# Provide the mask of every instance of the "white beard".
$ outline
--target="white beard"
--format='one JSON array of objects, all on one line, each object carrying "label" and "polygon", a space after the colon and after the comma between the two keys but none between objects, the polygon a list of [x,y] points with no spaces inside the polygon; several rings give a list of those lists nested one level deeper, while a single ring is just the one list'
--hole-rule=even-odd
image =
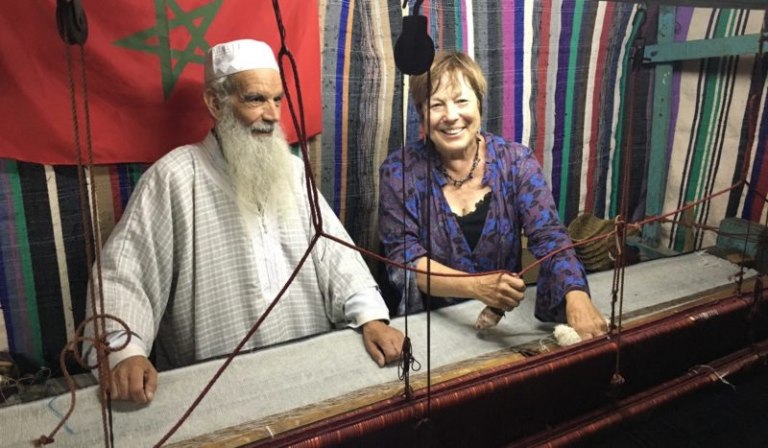
[{"label": "white beard", "polygon": [[272,134],[262,136],[253,134],[252,129],[269,128],[269,123],[257,122],[250,126],[245,126],[235,117],[231,107],[225,107],[222,116],[216,124],[216,130],[220,139],[223,154],[227,162],[228,170],[238,202],[248,210],[252,212],[262,213],[276,210],[282,214],[291,209],[295,209],[296,203],[294,192],[294,162],[287,142],[279,125],[275,125]]}]

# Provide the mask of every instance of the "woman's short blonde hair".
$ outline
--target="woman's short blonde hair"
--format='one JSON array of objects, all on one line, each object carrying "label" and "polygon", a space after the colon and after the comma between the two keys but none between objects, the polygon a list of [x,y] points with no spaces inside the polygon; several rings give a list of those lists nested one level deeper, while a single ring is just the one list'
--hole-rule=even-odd
[{"label": "woman's short blonde hair", "polygon": [[487,83],[480,67],[474,60],[464,53],[455,51],[449,52],[438,52],[434,59],[429,73],[431,80],[431,93],[429,90],[427,73],[410,77],[410,93],[422,122],[424,118],[424,106],[430,96],[437,91],[440,81],[444,74],[450,74],[452,82],[458,85],[458,74],[462,75],[473,90],[478,99],[481,116],[483,99],[487,91]]}]

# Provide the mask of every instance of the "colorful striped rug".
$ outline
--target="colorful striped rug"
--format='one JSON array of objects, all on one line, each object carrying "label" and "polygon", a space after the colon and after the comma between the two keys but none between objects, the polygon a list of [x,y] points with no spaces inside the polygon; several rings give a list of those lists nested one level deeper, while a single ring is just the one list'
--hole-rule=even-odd
[{"label": "colorful striped rug", "polygon": [[[476,57],[490,83],[484,110],[484,129],[532,146],[549,179],[562,219],[567,223],[584,211],[600,217],[614,217],[620,210],[622,154],[627,152],[628,131],[625,120],[632,119],[632,162],[628,206],[631,221],[644,217],[652,98],[652,66],[644,66],[630,79],[629,50],[636,36],[654,44],[658,8],[651,8],[643,15],[638,6],[627,2],[548,0],[503,1],[436,0],[423,2],[420,13],[429,17],[431,35],[438,49],[460,49]],[[419,138],[418,118],[407,100],[403,105],[403,81],[395,68],[392,49],[400,31],[403,12],[395,1],[320,0],[322,25],[324,130],[320,151],[312,159],[322,190],[360,245],[372,249],[378,248],[376,200],[378,166],[389,151],[397,150],[404,141]],[[668,153],[670,178],[664,210],[671,210],[736,181],[734,169],[748,151],[751,156],[748,178],[764,194],[768,187],[768,162],[764,161],[768,136],[764,81],[749,83],[755,55],[676,63],[674,70],[673,117]],[[760,33],[765,11],[677,8],[676,41]],[[744,191],[696,211],[701,224],[717,225],[726,214],[765,220],[766,208],[760,197]],[[740,133],[748,119],[758,123],[758,134],[749,152]],[[760,105],[754,117],[749,117],[744,100],[751,87],[759,90]],[[664,245],[679,246],[675,229],[666,226]],[[703,234],[698,244],[712,244],[715,237]]]},{"label": "colorful striped rug", "polygon": [[[77,167],[51,166],[0,159],[0,281],[0,304],[4,315],[9,347],[17,362],[23,365],[46,365],[57,373],[59,353],[85,314],[85,299],[88,271]],[[94,167],[94,184],[98,202],[98,215],[104,241],[120,216],[137,181],[144,169],[144,165],[115,165]],[[85,215],[90,216],[89,205]]]}]

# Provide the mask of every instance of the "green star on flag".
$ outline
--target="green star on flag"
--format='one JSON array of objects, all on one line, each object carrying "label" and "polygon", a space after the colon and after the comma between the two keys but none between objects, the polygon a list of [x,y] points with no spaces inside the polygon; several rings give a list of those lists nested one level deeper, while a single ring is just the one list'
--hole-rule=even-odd
[{"label": "green star on flag", "polygon": [[[130,49],[155,54],[160,58],[161,73],[164,97],[167,100],[181,74],[189,63],[204,64],[205,55],[210,46],[205,39],[206,32],[213,21],[224,0],[217,0],[189,11],[183,11],[176,0],[154,0],[156,23],[153,27],[146,29],[114,42],[114,44]],[[192,38],[183,51],[171,48],[169,36],[170,31],[179,27],[185,27]],[[173,18],[169,19],[167,6],[173,12]]]},{"label": "green star on flag", "polygon": [[[55,165],[77,164],[83,157],[78,156],[74,123],[90,122],[94,164],[131,163],[152,163],[174,148],[203,139],[211,129],[212,117],[201,97],[204,91],[204,66],[206,54],[215,44],[240,39],[254,39],[267,42],[274,51],[284,45],[295,55],[296,69],[286,66],[286,89],[292,99],[298,100],[294,74],[301,84],[307,137],[322,132],[320,31],[317,0],[281,1],[280,12],[285,35],[279,33],[273,0],[167,0],[93,1],[85,5],[90,30],[82,59],[63,46],[52,18],[58,0],[5,1],[0,20],[0,36],[3,46],[0,62],[0,88],[3,92],[0,113],[8,122],[0,133],[0,158]],[[295,144],[299,132],[289,116],[280,121],[288,141]],[[35,33],[19,33],[17,25],[22,23]],[[70,86],[68,63],[75,78]],[[32,358],[41,356],[36,352],[28,354]],[[45,125],[45,132],[40,131],[41,122]],[[47,347],[44,336],[41,347]],[[87,98],[88,110],[83,103]]]}]

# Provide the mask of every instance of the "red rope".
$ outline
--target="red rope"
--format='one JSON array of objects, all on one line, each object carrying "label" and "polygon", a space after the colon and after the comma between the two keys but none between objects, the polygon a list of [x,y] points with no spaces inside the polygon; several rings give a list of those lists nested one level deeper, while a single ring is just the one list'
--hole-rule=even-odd
[{"label": "red rope", "polygon": [[[78,328],[72,340],[60,351],[60,365],[72,398],[70,409],[53,431],[46,436],[42,436],[34,443],[41,445],[53,443],[55,435],[72,413],[75,403],[75,385],[66,367],[65,361],[71,347],[75,347],[74,353],[76,353],[76,344],[83,341],[82,333],[86,322],[93,320],[95,338],[93,342],[97,353],[99,367],[99,382],[101,389],[107,391],[107,402],[101,402],[102,424],[104,435],[105,447],[113,446],[111,418],[111,402],[109,398],[110,375],[106,365],[105,355],[110,349],[104,345],[106,338],[105,332],[107,315],[103,314],[104,306],[100,258],[100,228],[97,215],[97,206],[93,168],[93,152],[87,84],[84,43],[78,44],[80,56],[80,71],[83,95],[83,106],[85,122],[86,145],[88,157],[87,165],[83,163],[82,149],[76,97],[75,79],[70,46],[66,44],[66,55],[72,120],[77,163],[79,194],[89,284],[93,285],[93,273],[91,267],[95,259],[99,284],[99,301],[94,300],[94,288],[91,288],[92,317],[84,321]],[[89,171],[91,190],[88,190],[84,173],[86,167]],[[76,356],[77,363],[83,365],[83,361]],[[65,44],[69,43],[64,35]],[[92,208],[89,210],[89,198]],[[130,338],[130,329],[126,345]],[[90,215],[90,221],[86,214]]]}]

